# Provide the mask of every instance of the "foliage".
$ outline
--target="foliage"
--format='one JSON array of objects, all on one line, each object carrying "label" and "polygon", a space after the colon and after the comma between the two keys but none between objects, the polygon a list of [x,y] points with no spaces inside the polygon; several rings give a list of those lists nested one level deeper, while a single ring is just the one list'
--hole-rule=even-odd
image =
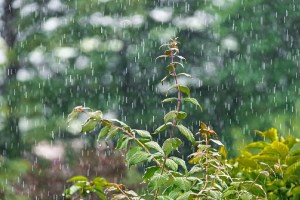
[{"label": "foliage", "polygon": [[[144,173],[143,179],[147,186],[147,191],[143,194],[139,196],[134,192],[116,183],[109,183],[102,178],[96,178],[90,182],[86,177],[80,176],[75,176],[67,181],[74,183],[70,188],[66,189],[64,195],[68,198],[75,196],[84,197],[92,192],[96,192],[100,198],[105,199],[111,189],[119,193],[112,195],[111,199],[179,199],[217,199],[230,197],[251,199],[257,197],[266,197],[266,194],[260,185],[253,181],[249,181],[245,182],[235,178],[230,177],[229,172],[230,165],[226,165],[221,158],[222,156],[226,157],[226,152],[222,143],[216,138],[217,134],[202,121],[199,132],[195,134],[200,137],[199,141],[195,141],[195,136],[190,129],[181,123],[187,117],[187,113],[180,109],[182,95],[187,96],[184,102],[192,103],[196,107],[201,107],[196,99],[190,99],[190,91],[187,86],[179,84],[177,77],[175,58],[184,59],[182,56],[178,55],[179,51],[177,37],[168,43],[161,46],[167,48],[159,58],[170,59],[170,64],[167,66],[168,74],[161,82],[172,76],[175,84],[168,89],[166,96],[168,96],[168,90],[177,89],[177,104],[174,110],[169,111],[164,117],[164,123],[155,130],[153,134],[157,134],[169,129],[169,138],[164,141],[162,145],[152,139],[152,135],[146,130],[133,129],[124,122],[114,119],[104,119],[101,111],[94,111],[89,108],[81,106],[76,106],[68,116],[68,122],[78,119],[82,115],[89,116],[81,126],[81,132],[93,131],[98,125],[102,126],[98,139],[107,141],[113,138],[117,138],[117,143],[116,148],[120,150],[127,149],[126,160],[129,167],[142,163],[146,166]],[[188,170],[186,161],[176,156],[175,153],[182,144],[182,137],[189,141],[192,147],[197,144],[197,151],[190,155],[190,162],[194,166]],[[210,146],[213,144],[221,147],[219,151]],[[171,103],[170,98],[162,101]],[[176,132],[179,136],[175,137]]]},{"label": "foliage", "polygon": [[276,129],[272,128],[264,132],[256,131],[262,137],[262,140],[247,144],[243,150],[241,150],[241,155],[236,158],[232,161],[235,167],[233,168],[234,175],[247,180],[254,180],[262,186],[267,193],[268,199],[291,199],[295,200],[300,198],[300,173],[300,156],[299,152],[300,148],[299,144],[300,140],[290,136],[286,137],[279,137]]}]

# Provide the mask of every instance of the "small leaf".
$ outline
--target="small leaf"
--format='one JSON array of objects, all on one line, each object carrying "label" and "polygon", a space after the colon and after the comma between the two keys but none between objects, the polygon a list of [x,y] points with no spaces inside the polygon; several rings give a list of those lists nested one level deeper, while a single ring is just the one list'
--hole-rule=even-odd
[{"label": "small leaf", "polygon": [[69,191],[70,195],[73,195],[81,189],[81,186],[76,186],[74,185],[70,187],[70,193]]},{"label": "small leaf", "polygon": [[159,56],[155,59],[155,63],[157,59],[162,58],[166,58],[171,56],[168,55],[161,55]]},{"label": "small leaf", "polygon": [[175,101],[179,100],[178,99],[174,97],[175,98],[168,98],[164,99],[161,103],[165,103]]},{"label": "small leaf", "polygon": [[149,154],[145,152],[140,150],[140,148],[132,148],[127,152],[126,157],[126,159],[129,167],[131,166],[147,160],[149,155]]},{"label": "small leaf", "polygon": [[278,137],[277,130],[278,129],[272,128],[268,130],[264,132],[263,132],[256,130],[255,131],[255,132],[264,137],[272,141],[272,142],[274,141],[278,141]]},{"label": "small leaf", "polygon": [[186,177],[175,177],[174,180],[174,184],[178,187],[185,192],[190,190],[191,186],[191,182],[186,179]]},{"label": "small leaf", "polygon": [[110,121],[119,123],[122,127],[129,127],[127,124],[117,119],[110,119]]},{"label": "small leaf", "polygon": [[88,132],[94,130],[98,123],[98,122],[97,120],[93,118],[89,118],[82,126],[82,128],[81,133],[86,132]]},{"label": "small leaf", "polygon": [[172,119],[174,119],[176,116],[176,111],[172,110],[174,111],[171,111],[164,116],[164,119],[165,123],[166,123]]},{"label": "small leaf", "polygon": [[153,176],[156,172],[160,171],[161,167],[155,166],[151,166],[153,167],[148,167],[146,170],[144,175],[143,178],[144,181],[148,181],[149,179],[153,177]]},{"label": "small leaf", "polygon": [[164,154],[163,150],[157,142],[151,141],[144,144],[149,148],[151,148],[157,150],[157,151],[162,153],[163,154]]},{"label": "small leaf", "polygon": [[97,142],[98,140],[98,142],[106,136],[109,131],[111,127],[110,126],[106,126],[102,128],[98,136]]},{"label": "small leaf", "polygon": [[112,138],[116,136],[119,130],[117,127],[113,127],[115,128],[110,129],[108,133],[107,134],[106,139],[105,137],[105,141],[107,141]]},{"label": "small leaf", "polygon": [[170,78],[170,74],[168,74],[168,75],[164,77],[161,81],[162,86],[164,82],[169,76]]},{"label": "small leaf", "polygon": [[139,135],[139,136],[147,138],[152,138],[151,134],[147,131],[146,130],[142,130],[134,129],[133,131]]},{"label": "small leaf", "polygon": [[179,76],[185,76],[190,78],[193,77],[189,74],[185,73],[180,73],[176,75]]},{"label": "small leaf", "polygon": [[170,168],[171,170],[176,171],[178,170],[178,164],[172,160],[171,159],[167,159],[166,162],[166,166]]},{"label": "small leaf", "polygon": [[182,143],[182,141],[178,138],[170,138],[166,140],[165,141],[163,144],[162,148],[166,156],[168,156],[173,150],[177,150],[177,149]]},{"label": "small leaf", "polygon": [[179,85],[179,90],[183,93],[185,93],[189,98],[190,96],[190,90],[187,86]]},{"label": "small leaf", "polygon": [[187,169],[185,161],[183,159],[176,157],[170,157],[170,159],[171,159],[176,163],[182,167],[187,174]]},{"label": "small leaf", "polygon": [[89,115],[92,116],[90,117],[95,119],[99,122],[102,120],[103,116],[102,112],[98,110],[98,111],[93,112],[89,112]]},{"label": "small leaf", "polygon": [[116,149],[122,150],[121,149],[127,148],[128,143],[132,138],[126,135],[124,135],[118,139]]},{"label": "small leaf", "polygon": [[175,56],[182,60],[184,60],[186,59],[182,56],[178,55]]},{"label": "small leaf", "polygon": [[156,134],[165,130],[167,127],[168,126],[172,125],[172,123],[170,122],[167,123],[162,125],[155,130],[153,134]]},{"label": "small leaf", "polygon": [[209,140],[216,144],[220,146],[224,146],[223,143],[218,140],[212,139]]},{"label": "small leaf", "polygon": [[150,188],[153,190],[157,189],[161,187],[165,186],[169,179],[168,175],[164,173],[165,174],[159,175],[161,174],[155,174],[150,180],[148,186]]},{"label": "small leaf", "polygon": [[193,104],[197,106],[197,108],[198,106],[201,111],[203,110],[201,106],[195,98],[182,98],[181,100],[185,102],[188,102]]},{"label": "small leaf", "polygon": [[88,178],[84,176],[75,176],[67,180],[67,182],[72,182],[83,181],[87,182],[88,180]]},{"label": "small leaf", "polygon": [[178,125],[177,126],[177,127],[179,130],[181,134],[182,134],[190,141],[194,144],[195,143],[195,139],[192,132],[187,128],[184,126],[180,124]]}]

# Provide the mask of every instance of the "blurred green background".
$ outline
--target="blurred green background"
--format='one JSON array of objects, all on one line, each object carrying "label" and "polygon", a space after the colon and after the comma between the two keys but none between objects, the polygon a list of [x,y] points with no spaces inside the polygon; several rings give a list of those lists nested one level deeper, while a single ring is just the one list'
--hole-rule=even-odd
[{"label": "blurred green background", "polygon": [[[280,0],[128,0],[1,0],[0,72],[0,199],[61,199],[66,179],[73,175],[102,176],[114,181],[122,181],[134,185],[133,176],[135,171],[127,173],[127,169],[122,160],[122,153],[112,151],[113,141],[109,144],[95,144],[95,138],[98,130],[88,134],[79,135],[75,128],[66,126],[66,116],[75,106],[82,105],[101,110],[107,118],[119,118],[135,128],[153,131],[162,122],[163,114],[171,108],[160,103],[171,83],[159,84],[167,72],[165,62],[154,59],[161,54],[159,46],[175,36],[179,38],[181,55],[187,59],[184,71],[192,75],[193,79],[179,79],[191,88],[192,96],[198,100],[204,109],[200,113],[195,107],[185,106],[184,110],[190,113],[188,120],[190,128],[197,132],[200,121],[206,122],[217,132],[228,149],[231,156],[237,155],[239,149],[246,143],[255,139],[254,129],[265,130],[271,127],[277,128],[281,134],[299,137],[300,124],[298,114],[300,103],[299,59],[300,55],[300,0],[286,1]],[[163,135],[157,139],[164,139]]]}]

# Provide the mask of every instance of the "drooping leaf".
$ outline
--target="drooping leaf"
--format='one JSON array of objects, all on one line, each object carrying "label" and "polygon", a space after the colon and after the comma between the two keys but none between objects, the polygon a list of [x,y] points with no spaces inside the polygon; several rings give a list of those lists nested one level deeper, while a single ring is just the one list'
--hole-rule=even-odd
[{"label": "drooping leaf", "polygon": [[192,132],[187,128],[184,126],[180,124],[178,125],[177,126],[177,127],[181,134],[185,136],[190,142],[192,142],[193,145],[195,143],[195,139]]},{"label": "drooping leaf", "polygon": [[142,151],[140,147],[134,147],[132,148],[127,152],[126,157],[127,162],[129,167],[131,166],[147,160],[149,155],[149,154],[143,151]]},{"label": "drooping leaf", "polygon": [[181,99],[182,101],[191,103],[198,107],[200,107],[198,108],[202,111],[203,110],[201,106],[198,101],[194,98],[186,97],[188,98],[183,98]]},{"label": "drooping leaf", "polygon": [[187,174],[187,168],[186,164],[184,160],[180,158],[172,156],[172,157],[169,158],[172,159],[174,162],[182,167]]},{"label": "drooping leaf", "polygon": [[173,110],[169,112],[164,116],[164,119],[165,123],[166,123],[172,119],[174,119],[176,116],[176,112],[177,111]]},{"label": "drooping leaf", "polygon": [[280,155],[282,159],[285,159],[289,152],[289,150],[288,146],[283,143],[284,142],[274,141],[271,145],[271,147],[277,151]]},{"label": "drooping leaf", "polygon": [[192,185],[190,181],[186,179],[188,178],[185,177],[175,177],[174,180],[174,184],[182,190],[185,191],[191,190],[190,189]]},{"label": "drooping leaf", "polygon": [[184,60],[186,59],[182,56],[178,55],[175,56],[182,60]]},{"label": "drooping leaf", "polygon": [[187,86],[179,85],[179,90],[183,93],[185,93],[189,98],[190,96],[190,90]]},{"label": "drooping leaf", "polygon": [[170,75],[169,73],[168,75],[164,77],[161,81],[162,86],[163,85],[164,81],[171,76]]},{"label": "drooping leaf", "polygon": [[162,58],[166,58],[171,56],[169,55],[162,55],[158,56],[155,60],[155,63],[157,59]]},{"label": "drooping leaf", "polygon": [[139,135],[140,136],[146,138],[152,138],[151,134],[147,131],[146,130],[142,130],[134,129],[133,131]]},{"label": "drooping leaf", "polygon": [[156,134],[165,130],[167,127],[168,126],[173,125],[171,124],[173,123],[170,122],[166,123],[160,126],[155,130],[153,134]]},{"label": "drooping leaf", "polygon": [[91,116],[89,117],[96,119],[99,123],[101,121],[103,117],[103,113],[101,111],[97,110],[98,111],[92,112],[87,113]]},{"label": "drooping leaf", "polygon": [[157,189],[161,187],[165,186],[169,179],[169,176],[165,173],[163,174],[155,174],[150,180],[148,186],[148,188],[151,188],[153,190]]},{"label": "drooping leaf", "polygon": [[106,126],[102,128],[98,136],[98,137],[97,141],[99,141],[105,137],[109,131],[111,127],[110,126]]},{"label": "drooping leaf", "polygon": [[155,166],[150,166],[152,167],[148,167],[145,171],[143,178],[144,181],[147,181],[152,178],[155,173],[160,171],[161,167]]},{"label": "drooping leaf", "polygon": [[157,151],[162,153],[163,154],[164,154],[163,150],[157,142],[151,141],[144,144],[149,148],[151,148],[157,150]]},{"label": "drooping leaf", "polygon": [[171,159],[168,158],[166,161],[166,166],[172,170],[175,171],[179,170],[178,169],[178,164]]},{"label": "drooping leaf", "polygon": [[127,124],[117,119],[110,119],[110,121],[119,123],[122,127],[129,127]]},{"label": "drooping leaf", "polygon": [[82,126],[81,133],[88,132],[94,130],[98,123],[98,122],[97,120],[93,118],[89,118]]},{"label": "drooping leaf", "polygon": [[178,138],[170,138],[166,140],[165,141],[163,144],[162,148],[166,156],[168,156],[173,150],[177,150],[177,149],[182,143],[182,141]]},{"label": "drooping leaf", "polygon": [[114,138],[117,134],[119,130],[117,127],[114,127],[109,130],[105,139],[105,141],[109,141],[107,140]]},{"label": "drooping leaf", "polygon": [[126,135],[124,135],[118,139],[116,149],[123,150],[121,149],[127,148],[129,141],[133,139],[132,138]]}]

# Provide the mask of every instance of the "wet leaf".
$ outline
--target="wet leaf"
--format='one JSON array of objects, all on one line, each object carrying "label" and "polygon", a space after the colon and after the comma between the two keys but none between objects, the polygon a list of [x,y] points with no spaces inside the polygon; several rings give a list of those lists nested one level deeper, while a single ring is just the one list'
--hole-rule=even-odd
[{"label": "wet leaf", "polygon": [[264,137],[272,141],[272,142],[274,141],[278,141],[278,137],[277,130],[278,129],[272,128],[268,130],[264,132],[263,132],[256,130],[254,131],[257,133],[263,137]]},{"label": "wet leaf", "polygon": [[117,127],[112,127],[114,128],[111,128],[107,134],[106,138],[105,139],[106,142],[110,139],[114,138],[117,134],[119,130]]},{"label": "wet leaf", "polygon": [[164,154],[163,150],[157,142],[151,141],[144,144],[149,148],[151,148],[157,150],[157,151],[162,153],[163,154]]},{"label": "wet leaf", "polygon": [[184,169],[185,173],[187,173],[187,169],[186,164],[184,160],[180,158],[172,156],[172,157],[169,158],[172,159],[175,163],[179,165]]},{"label": "wet leaf", "polygon": [[208,139],[211,141],[216,144],[220,146],[224,146],[222,142],[218,140],[212,139]]},{"label": "wet leaf", "polygon": [[168,175],[164,173],[165,174],[159,175],[161,174],[155,174],[150,180],[148,186],[150,188],[153,190],[157,189],[161,187],[165,186],[169,179]]},{"label": "wet leaf", "polygon": [[195,143],[195,139],[192,132],[187,128],[184,126],[180,124],[178,125],[177,126],[177,127],[182,135],[183,135],[193,144]]},{"label": "wet leaf", "polygon": [[88,178],[84,176],[75,176],[67,180],[67,182],[72,182],[83,181],[87,182],[88,180]]},{"label": "wet leaf", "polygon": [[82,126],[82,128],[81,133],[86,132],[88,132],[94,130],[98,123],[98,122],[97,120],[93,118],[89,118]]},{"label": "wet leaf", "polygon": [[134,129],[133,131],[139,135],[140,136],[146,138],[150,138],[151,140],[152,137],[150,133],[151,132],[145,131],[147,130],[142,130]]},{"label": "wet leaf", "polygon": [[165,130],[168,126],[172,125],[172,123],[170,122],[167,123],[160,126],[155,130],[153,134],[156,134]]},{"label": "wet leaf", "polygon": [[98,137],[97,141],[99,141],[105,137],[109,131],[111,127],[110,126],[106,126],[102,128],[98,136]]},{"label": "wet leaf", "polygon": [[164,99],[161,103],[165,103],[175,101],[179,100],[178,99],[174,97],[175,98],[168,98]]},{"label": "wet leaf", "polygon": [[188,178],[185,177],[175,177],[174,180],[174,184],[182,190],[186,192],[186,191],[190,190],[191,186],[192,186],[190,181],[186,179]]},{"label": "wet leaf", "polygon": [[162,148],[166,156],[168,156],[173,150],[177,150],[177,149],[182,143],[182,141],[178,138],[170,138],[166,140],[165,141],[163,144]]},{"label": "wet leaf", "polygon": [[171,170],[176,171],[178,170],[178,164],[172,160],[168,158],[166,161],[166,166],[170,168]]},{"label": "wet leaf", "polygon": [[190,74],[184,73],[178,73],[177,76],[185,76],[191,78],[192,76]]},{"label": "wet leaf", "polygon": [[181,100],[185,102],[189,102],[193,104],[198,107],[200,107],[198,108],[202,111],[203,110],[201,106],[195,98],[182,98]]},{"label": "wet leaf", "polygon": [[149,155],[149,154],[143,151],[142,151],[140,147],[134,147],[132,148],[127,152],[126,157],[127,162],[129,167],[131,166],[147,160],[147,159]]},{"label": "wet leaf", "polygon": [[160,172],[161,167],[155,166],[151,166],[153,167],[148,167],[146,170],[144,175],[143,178],[144,181],[148,181],[149,179],[153,177],[153,176],[156,172]]},{"label": "wet leaf", "polygon": [[183,56],[177,55],[175,56],[182,60],[186,60]]},{"label": "wet leaf", "polygon": [[190,96],[190,90],[187,86],[179,85],[179,90],[183,93],[185,93],[189,98]]}]

